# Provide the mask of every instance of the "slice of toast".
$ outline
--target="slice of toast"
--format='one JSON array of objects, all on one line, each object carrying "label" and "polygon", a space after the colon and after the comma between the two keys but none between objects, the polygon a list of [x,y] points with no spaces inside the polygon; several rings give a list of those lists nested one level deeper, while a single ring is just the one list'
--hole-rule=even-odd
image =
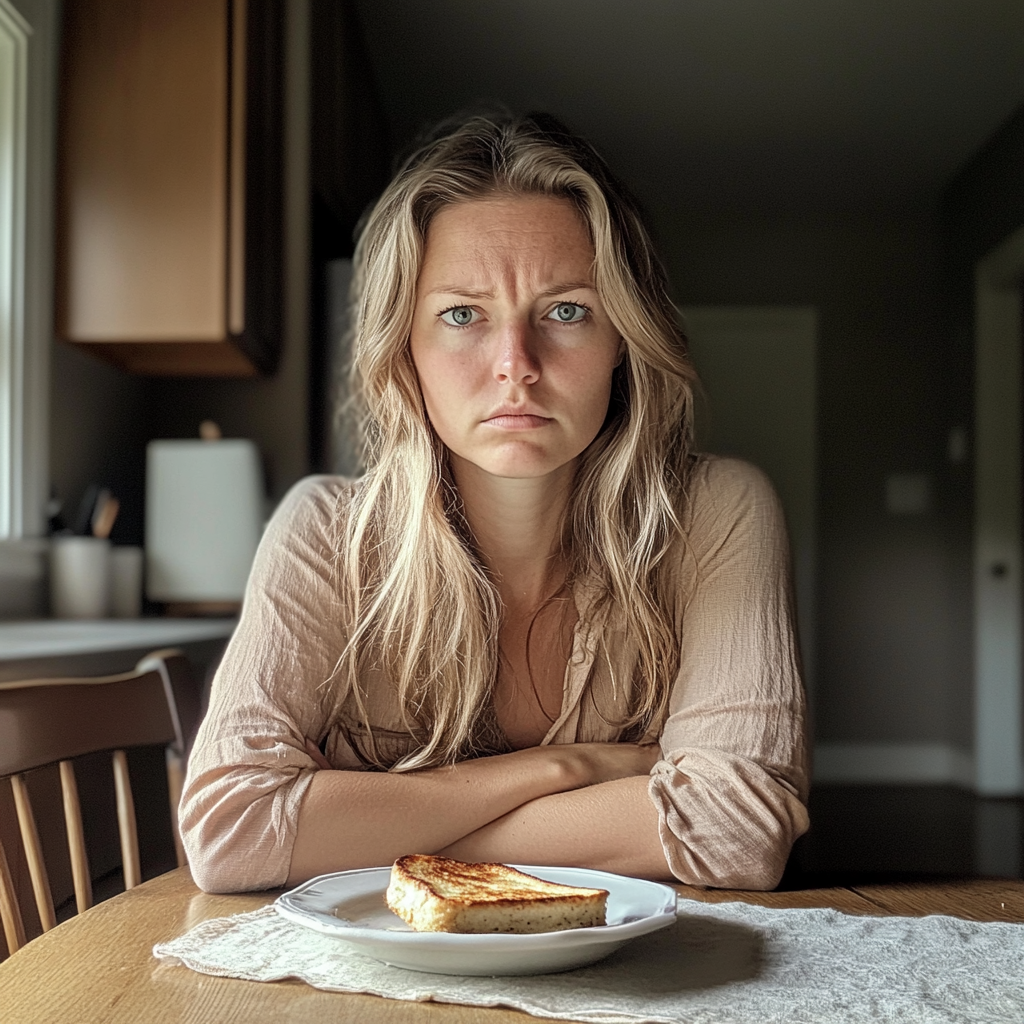
[{"label": "slice of toast", "polygon": [[432,855],[410,855],[399,858],[393,865],[386,900],[388,907],[417,931],[472,933],[534,933],[604,925],[608,892],[604,890],[566,886],[544,881],[505,865],[493,863],[468,863]]}]

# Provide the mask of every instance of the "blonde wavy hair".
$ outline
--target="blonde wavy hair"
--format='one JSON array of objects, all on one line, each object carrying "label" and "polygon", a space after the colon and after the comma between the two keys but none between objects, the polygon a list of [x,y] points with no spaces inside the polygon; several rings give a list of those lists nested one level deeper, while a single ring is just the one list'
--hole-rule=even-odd
[{"label": "blonde wavy hair", "polygon": [[[359,414],[367,473],[339,527],[338,583],[349,593],[348,644],[335,670],[350,679],[366,732],[361,753],[369,765],[394,771],[423,769],[494,751],[492,694],[497,680],[502,607],[495,587],[477,554],[448,465],[447,451],[429,424],[410,352],[409,337],[426,234],[432,217],[447,204],[504,196],[553,196],[572,202],[589,231],[595,254],[595,284],[609,316],[625,341],[625,357],[614,372],[611,402],[601,432],[581,456],[563,522],[562,547],[568,583],[585,580],[597,596],[589,606],[592,622],[614,606],[639,650],[633,678],[614,682],[623,697],[617,723],[622,739],[638,738],[661,725],[679,658],[672,611],[680,597],[669,584],[665,554],[678,535],[691,456],[693,393],[696,378],[661,268],[635,202],[589,145],[547,114],[521,118],[476,116],[436,134],[405,162],[368,217],[357,244],[352,297],[352,387]],[[394,685],[414,747],[412,753],[391,760],[374,737],[360,684],[368,670]]]}]

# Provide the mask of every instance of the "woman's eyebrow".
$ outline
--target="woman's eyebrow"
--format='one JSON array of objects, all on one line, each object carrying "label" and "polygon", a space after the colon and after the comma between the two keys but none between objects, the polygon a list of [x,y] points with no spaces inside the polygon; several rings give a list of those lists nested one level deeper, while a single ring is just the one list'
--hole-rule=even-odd
[{"label": "woman's eyebrow", "polygon": [[445,284],[431,289],[426,295],[438,295],[442,294],[451,295],[457,295],[463,297],[476,299],[481,298],[493,298],[495,293],[488,291],[480,291],[453,284]]},{"label": "woman's eyebrow", "polygon": [[[431,289],[426,295],[453,295],[473,299],[493,299],[495,294],[491,291],[481,291],[454,284],[444,284]],[[589,281],[577,281],[579,282],[558,283],[538,294],[541,299],[568,292],[586,289],[594,291],[594,284]]]},{"label": "woman's eyebrow", "polygon": [[582,290],[594,290],[594,284],[590,281],[581,281],[577,282],[560,283],[540,293],[540,297],[548,297],[568,292]]}]

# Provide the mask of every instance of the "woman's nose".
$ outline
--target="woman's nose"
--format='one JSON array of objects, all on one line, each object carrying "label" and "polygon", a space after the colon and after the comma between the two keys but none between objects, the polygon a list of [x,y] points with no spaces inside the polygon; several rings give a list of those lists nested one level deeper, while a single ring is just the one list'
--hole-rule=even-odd
[{"label": "woman's nose", "polygon": [[501,331],[499,347],[495,362],[495,378],[500,383],[528,384],[536,382],[540,376],[541,369],[530,325],[526,323],[513,323],[508,325]]}]

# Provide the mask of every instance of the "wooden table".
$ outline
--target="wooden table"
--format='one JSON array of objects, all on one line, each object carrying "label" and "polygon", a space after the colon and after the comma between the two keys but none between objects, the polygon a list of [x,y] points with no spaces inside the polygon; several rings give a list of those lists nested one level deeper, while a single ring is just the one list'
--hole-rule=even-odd
[{"label": "wooden table", "polygon": [[[300,982],[255,983],[207,976],[156,961],[150,952],[154,943],[175,938],[202,920],[256,909],[274,899],[275,893],[214,896],[199,892],[185,869],[178,869],[101,904],[31,942],[0,966],[0,1018],[6,1024],[100,1024],[181,1024],[185,1022],[330,1024],[342,1021],[388,1024],[411,1021],[450,1024],[521,1024],[532,1019],[517,1011],[405,1002],[376,997],[320,992]],[[832,907],[849,913],[912,915],[946,913],[974,920],[1024,922],[1024,881],[969,881],[947,883],[822,889],[780,893],[705,891],[678,886],[683,896],[705,902],[744,901],[771,907]]]}]

